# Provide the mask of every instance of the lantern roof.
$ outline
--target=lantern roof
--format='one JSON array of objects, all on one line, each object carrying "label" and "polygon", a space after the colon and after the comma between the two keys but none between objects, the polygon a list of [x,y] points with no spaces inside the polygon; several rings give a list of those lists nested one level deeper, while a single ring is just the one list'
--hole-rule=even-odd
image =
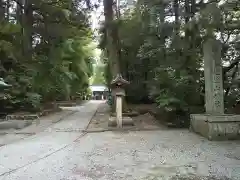
[{"label": "lantern roof", "polygon": [[117,76],[112,80],[111,85],[114,86],[114,85],[119,86],[130,84],[129,81],[125,80],[122,76],[121,74],[117,74]]}]

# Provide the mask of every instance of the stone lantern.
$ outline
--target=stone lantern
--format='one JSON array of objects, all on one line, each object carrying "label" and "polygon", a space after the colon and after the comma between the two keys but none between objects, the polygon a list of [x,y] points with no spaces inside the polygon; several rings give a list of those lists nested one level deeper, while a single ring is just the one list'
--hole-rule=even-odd
[{"label": "stone lantern", "polygon": [[121,128],[123,125],[122,108],[123,110],[123,98],[125,95],[125,91],[124,87],[129,84],[130,84],[127,80],[123,79],[122,75],[120,74],[118,74],[115,79],[113,79],[111,83],[112,95],[114,98],[114,106],[116,113],[116,118],[112,117],[113,118],[109,118],[113,121],[117,122],[117,127]]},{"label": "stone lantern", "polygon": [[125,96],[125,91],[124,87],[129,84],[130,84],[127,80],[123,79],[122,75],[120,74],[118,74],[115,79],[113,79],[111,83],[112,95],[114,96],[118,95],[117,94],[121,96]]}]

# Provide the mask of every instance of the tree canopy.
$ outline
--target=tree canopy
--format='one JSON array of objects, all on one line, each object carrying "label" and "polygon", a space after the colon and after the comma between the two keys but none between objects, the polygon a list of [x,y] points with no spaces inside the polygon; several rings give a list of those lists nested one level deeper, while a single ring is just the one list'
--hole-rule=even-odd
[{"label": "tree canopy", "polygon": [[[200,0],[174,0],[170,1],[156,0],[138,0],[134,3],[128,4],[124,0],[120,6],[122,10],[120,17],[117,11],[113,0],[112,6],[113,16],[110,23],[106,21],[101,28],[101,38],[100,47],[105,51],[109,51],[109,46],[116,48],[115,52],[119,52],[118,57],[112,57],[110,53],[105,53],[108,59],[106,67],[111,67],[112,61],[118,61],[120,71],[124,77],[128,79],[131,83],[127,90],[127,100],[133,102],[156,102],[159,107],[169,112],[181,111],[188,114],[204,111],[204,88],[203,57],[202,46],[204,41],[208,38],[213,37],[220,40],[222,44],[222,57],[224,76],[224,86],[226,110],[227,112],[239,102],[239,85],[238,81],[239,71],[238,65],[240,60],[239,55],[240,51],[239,47],[240,13],[240,3],[238,0],[232,1],[222,0],[224,1],[210,0],[206,1]],[[110,41],[108,32],[113,32],[116,28],[118,36],[112,33]],[[112,78],[110,69],[106,70],[108,79]],[[111,46],[111,42],[116,42],[115,46]]]},{"label": "tree canopy", "polygon": [[13,86],[8,88],[1,94],[0,98],[2,107],[13,109],[39,108],[40,104],[44,102],[59,100],[68,100],[80,95],[87,91],[89,82],[89,78],[93,73],[92,63],[94,58],[92,45],[93,35],[89,20],[91,8],[89,2],[84,0],[0,0],[0,77]]},{"label": "tree canopy", "polygon": [[121,73],[131,83],[127,90],[127,101],[132,102],[156,102],[159,108],[169,112],[183,112],[187,114],[204,111],[204,93],[203,56],[202,46],[204,41],[209,38],[220,39],[222,46],[222,54],[224,87],[226,111],[230,111],[239,101],[239,76],[240,44],[239,38],[240,24],[240,2],[236,0],[229,1],[225,0],[174,0],[170,1],[158,0],[117,1],[113,0],[103,0],[105,21],[101,24],[99,46],[102,50],[101,59],[105,66],[93,66],[95,58],[93,42],[94,34],[91,29],[90,20],[90,12],[94,10],[96,1],[88,0],[0,0],[0,77],[8,84],[13,85],[4,90],[0,97],[1,106],[15,108],[38,108],[44,102],[59,100],[68,100],[88,93],[89,78],[93,75],[92,82],[97,84],[101,82],[108,84],[117,73]]}]

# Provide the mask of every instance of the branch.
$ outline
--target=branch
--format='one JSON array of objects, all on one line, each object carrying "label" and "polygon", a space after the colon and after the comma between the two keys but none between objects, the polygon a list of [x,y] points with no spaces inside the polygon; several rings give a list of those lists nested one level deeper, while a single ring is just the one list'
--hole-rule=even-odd
[{"label": "branch", "polygon": [[240,56],[238,56],[228,67],[224,67],[223,70],[224,75],[233,68],[235,67],[233,66],[236,66],[240,61]]},{"label": "branch", "polygon": [[[235,68],[231,76],[231,80],[233,80],[235,77],[237,73],[238,69],[238,64],[236,64]],[[231,84],[228,84],[228,88],[227,86],[225,94],[224,97],[225,100],[226,98],[227,97],[229,93],[231,88]]]},{"label": "branch", "polygon": [[208,4],[214,3],[218,3],[221,1],[219,0],[212,0],[208,2],[204,3],[204,0],[202,0],[197,4],[196,5],[196,9],[201,10],[201,9],[206,7]]},{"label": "branch", "polygon": [[223,35],[224,32],[221,32],[221,39],[225,45],[229,40],[230,39],[232,32],[233,34],[233,31],[229,31],[229,29],[226,34],[227,34],[227,37],[225,41]]},{"label": "branch", "polygon": [[20,2],[19,0],[12,0],[22,9],[24,9],[24,7]]},{"label": "branch", "polygon": [[85,0],[86,6],[90,9],[91,8],[91,4],[90,0]]}]

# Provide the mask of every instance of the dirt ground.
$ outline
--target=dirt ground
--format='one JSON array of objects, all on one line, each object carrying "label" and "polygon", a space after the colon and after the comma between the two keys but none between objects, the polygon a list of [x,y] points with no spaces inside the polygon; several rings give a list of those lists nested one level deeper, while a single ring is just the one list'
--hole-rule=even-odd
[{"label": "dirt ground", "polygon": [[[133,105],[129,105],[128,108],[135,112],[138,112],[138,115],[131,116],[132,120],[133,118],[134,126],[124,126],[123,129],[128,130],[153,130],[166,129],[166,127],[160,124],[152,114],[151,112],[156,110],[154,105],[137,105],[139,106]],[[88,127],[88,131],[102,131],[117,130],[119,129],[115,128],[108,127],[108,123],[110,115],[110,107],[106,104],[101,104],[97,111],[95,115],[92,119]]]}]

